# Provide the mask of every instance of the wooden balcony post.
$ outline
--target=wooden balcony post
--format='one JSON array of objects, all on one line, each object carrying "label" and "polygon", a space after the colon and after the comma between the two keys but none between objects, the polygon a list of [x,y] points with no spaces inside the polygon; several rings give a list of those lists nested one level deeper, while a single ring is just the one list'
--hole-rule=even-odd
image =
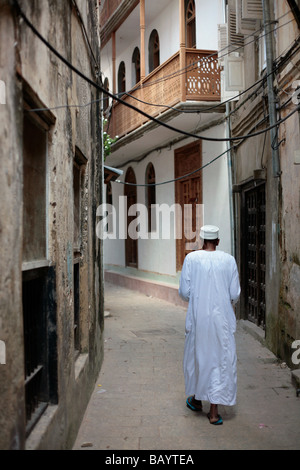
[{"label": "wooden balcony post", "polygon": [[145,77],[145,0],[140,0],[140,45],[141,49],[140,54],[140,58],[141,78],[140,76],[141,81],[143,81]]},{"label": "wooden balcony post", "polygon": [[[113,85],[113,92],[114,96],[117,92],[116,81],[116,38],[115,31],[113,31],[112,36],[112,65]],[[114,113],[112,108],[112,135],[115,136],[115,118]]]},{"label": "wooden balcony post", "polygon": [[[140,54],[140,88],[141,86],[140,93],[140,97],[143,102],[144,98],[144,95],[143,84],[145,77],[145,23],[145,0],[140,0],[140,45],[141,49]],[[142,116],[140,115],[139,114],[140,124],[142,124]]]},{"label": "wooden balcony post", "polygon": [[186,49],[185,26],[185,1],[183,0],[179,0],[179,11],[180,15],[179,19],[180,25],[180,59],[181,81],[181,101],[184,102],[186,101],[186,73],[184,73],[184,70],[186,66]]}]

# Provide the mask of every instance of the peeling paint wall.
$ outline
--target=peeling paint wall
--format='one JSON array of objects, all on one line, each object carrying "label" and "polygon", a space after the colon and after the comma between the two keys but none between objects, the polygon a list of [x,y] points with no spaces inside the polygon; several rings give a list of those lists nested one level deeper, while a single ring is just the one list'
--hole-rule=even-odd
[{"label": "peeling paint wall", "polygon": [[[6,365],[0,364],[0,449],[62,449],[71,447],[103,360],[103,275],[101,242],[96,236],[96,208],[102,203],[102,157],[100,103],[100,93],[72,71],[49,50],[18,17],[8,1],[0,1],[0,78],[6,85],[6,104],[0,104],[1,173],[0,250],[0,339],[6,345]],[[24,345],[22,291],[25,279],[32,273],[37,274],[39,267],[54,272],[52,298],[46,298],[54,313],[48,326],[48,338],[55,336],[55,351],[48,349],[47,365],[50,377],[56,377],[51,386],[48,408],[26,436],[25,388],[24,377]],[[19,1],[21,8],[38,31],[69,61],[92,80],[97,81],[100,64],[99,55],[97,3],[77,0],[80,17],[71,2],[35,1]],[[32,255],[31,259],[24,259],[23,189],[23,182],[29,177],[24,169],[24,134],[23,119],[28,119],[47,134],[45,182],[45,236],[42,240],[46,255]],[[73,165],[80,169],[80,247],[74,247],[74,194]],[[79,267],[80,286],[79,294],[78,344],[75,348],[74,332],[75,320],[74,270],[76,262]],[[38,188],[33,188],[31,198],[39,198]],[[44,111],[36,112],[30,110],[43,106]],[[37,142],[33,134],[32,148],[36,148]],[[86,41],[82,23],[90,41]],[[27,232],[28,246],[32,238]],[[30,106],[29,112],[24,110],[24,106]]]},{"label": "peeling paint wall", "polygon": [[[293,348],[292,343],[300,338],[300,240],[299,236],[300,226],[300,165],[297,156],[299,151],[300,133],[300,121],[299,112],[292,116],[281,126],[278,139],[283,142],[280,148],[281,155],[282,187],[281,197],[280,244],[280,258],[281,268],[278,337],[279,335],[278,348],[280,356],[293,368],[297,367],[292,361]],[[300,53],[294,54],[289,63],[279,75],[278,80],[279,97],[281,103],[285,102],[288,96],[292,98],[281,115],[285,116],[293,110],[299,101],[293,96],[299,79]],[[292,12],[287,15],[288,9],[288,1],[284,3],[277,1],[277,14],[280,19],[279,25],[291,19],[289,29],[284,32],[286,28],[282,27],[278,35],[277,54],[282,54],[299,35],[299,29],[295,20],[292,21],[293,17]]]},{"label": "peeling paint wall", "polygon": [[[254,187],[261,182],[255,180],[254,170],[264,170],[266,190],[266,319],[265,332],[267,344],[272,351],[292,368],[298,367],[291,360],[293,351],[292,342],[300,338],[300,306],[299,299],[300,265],[300,240],[299,236],[300,224],[300,166],[298,162],[298,156],[300,136],[300,124],[299,113],[295,113],[279,126],[278,139],[281,171],[280,178],[274,178],[272,170],[272,147],[269,134],[247,139],[237,146],[235,152],[235,182],[237,190],[235,201],[237,220],[236,232],[238,257],[240,270],[245,281],[246,273],[246,262],[243,256],[244,214],[242,209],[244,201],[245,188]],[[292,48],[299,35],[299,29],[287,2],[280,1],[270,2],[271,10],[278,25],[275,37],[274,54],[280,67],[276,72],[275,90],[278,98],[278,110],[277,119],[284,118],[295,109],[296,103],[291,99],[295,90],[294,82],[299,78],[299,68],[300,58],[299,51]],[[268,111],[268,95],[267,90],[260,90],[255,94],[246,93],[242,99],[249,98],[242,106],[238,106],[232,118],[233,135],[243,135],[263,128],[256,124],[262,120]],[[260,77],[257,66],[259,45],[258,40],[244,49],[244,60],[246,81],[245,88],[249,87]],[[242,292],[239,315],[244,319],[246,314],[247,292]],[[294,50],[293,54],[288,57],[287,53]]]}]

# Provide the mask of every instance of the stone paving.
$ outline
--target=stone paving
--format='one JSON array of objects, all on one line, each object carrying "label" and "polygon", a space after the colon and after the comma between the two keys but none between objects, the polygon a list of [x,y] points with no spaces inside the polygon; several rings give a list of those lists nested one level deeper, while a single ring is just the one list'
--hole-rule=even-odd
[{"label": "stone paving", "polygon": [[157,450],[296,450],[300,450],[300,398],[291,382],[291,371],[277,361],[273,354],[243,328],[244,322],[238,322],[236,337],[238,361],[238,393],[236,407],[218,407],[225,423],[221,426],[212,426],[207,419],[209,404],[205,402],[203,413],[195,413],[186,408],[182,365],[184,338],[185,308],[130,290],[106,283],[105,294],[105,350],[104,362],[79,431],[73,450],[126,450],[130,451]]}]

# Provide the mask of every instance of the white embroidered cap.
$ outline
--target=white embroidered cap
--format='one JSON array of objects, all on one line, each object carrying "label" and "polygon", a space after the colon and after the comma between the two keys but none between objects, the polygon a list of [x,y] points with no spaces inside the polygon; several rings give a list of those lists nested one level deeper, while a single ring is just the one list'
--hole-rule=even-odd
[{"label": "white embroidered cap", "polygon": [[216,226],[210,225],[206,225],[202,227],[201,226],[200,234],[200,238],[203,239],[210,240],[214,240],[219,238],[219,228]]}]

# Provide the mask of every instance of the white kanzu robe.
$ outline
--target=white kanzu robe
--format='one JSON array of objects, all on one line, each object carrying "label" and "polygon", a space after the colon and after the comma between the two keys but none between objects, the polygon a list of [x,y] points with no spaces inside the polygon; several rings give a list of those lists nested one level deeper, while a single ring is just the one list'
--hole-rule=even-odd
[{"label": "white kanzu robe", "polygon": [[237,267],[235,260],[231,255],[219,250],[213,251],[200,250],[188,254],[185,259],[180,277],[179,296],[189,302],[186,318],[185,329],[185,341],[183,365],[186,392],[187,396],[194,395],[197,400],[209,401],[210,403],[231,406],[236,403],[237,380],[236,365],[236,350],[234,334],[236,330],[236,320],[232,304],[238,300],[240,293],[240,285]]}]

